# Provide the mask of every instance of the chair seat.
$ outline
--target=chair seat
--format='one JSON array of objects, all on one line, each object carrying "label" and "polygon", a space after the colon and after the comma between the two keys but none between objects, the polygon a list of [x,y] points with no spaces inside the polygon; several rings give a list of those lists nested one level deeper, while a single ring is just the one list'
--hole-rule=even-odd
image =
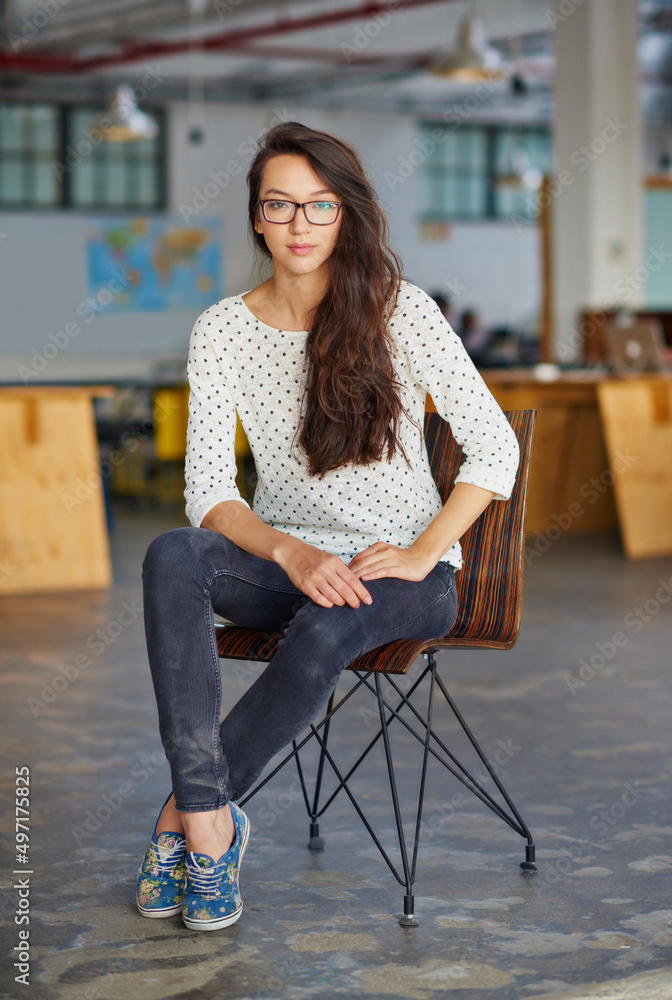
[{"label": "chair seat", "polygon": [[[346,668],[355,671],[372,671],[395,674],[406,674],[417,656],[428,649],[436,649],[448,644],[444,638],[430,638],[426,639],[404,639],[396,640],[365,653]],[[224,626],[217,622],[216,633],[220,658],[229,658],[265,662],[269,662],[275,653],[278,643],[283,636],[282,632],[271,632],[232,625]]]}]

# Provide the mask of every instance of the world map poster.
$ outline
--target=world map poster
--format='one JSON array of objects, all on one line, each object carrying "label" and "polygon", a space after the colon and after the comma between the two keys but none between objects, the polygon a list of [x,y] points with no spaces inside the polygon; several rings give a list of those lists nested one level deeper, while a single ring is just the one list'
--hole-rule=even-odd
[{"label": "world map poster", "polygon": [[181,219],[141,217],[117,217],[90,221],[86,230],[89,292],[96,297],[98,310],[106,312],[146,310],[203,310],[221,298],[222,259],[221,248],[221,221],[213,218],[199,219],[197,223],[185,225]]}]

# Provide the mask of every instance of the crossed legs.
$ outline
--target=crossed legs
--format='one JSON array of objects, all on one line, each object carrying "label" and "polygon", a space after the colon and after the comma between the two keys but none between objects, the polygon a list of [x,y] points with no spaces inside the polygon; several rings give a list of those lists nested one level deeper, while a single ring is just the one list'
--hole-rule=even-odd
[{"label": "crossed legs", "polygon": [[[364,652],[397,638],[442,636],[450,629],[457,611],[453,570],[442,562],[419,583],[390,578],[366,582],[373,599],[372,605],[320,607],[299,591],[279,565],[246,552],[221,535],[203,528],[178,528],[161,535],[150,544],[143,567],[145,623],[149,660],[157,703],[161,739],[170,765],[174,796],[163,811],[157,831],[181,829],[167,824],[182,822],[189,850],[200,850],[216,858],[227,850],[234,835],[227,803],[242,796],[275,754],[295,738],[314,718],[334,688],[343,669]],[[221,678],[212,611],[237,624],[285,633],[271,662],[220,723]]]}]

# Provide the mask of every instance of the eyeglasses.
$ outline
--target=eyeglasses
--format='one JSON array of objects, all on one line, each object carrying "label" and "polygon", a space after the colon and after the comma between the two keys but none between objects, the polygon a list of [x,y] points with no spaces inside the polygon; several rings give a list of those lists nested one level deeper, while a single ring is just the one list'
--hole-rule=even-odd
[{"label": "eyeglasses", "polygon": [[281,200],[259,200],[264,218],[267,222],[275,224],[285,224],[291,222],[294,218],[298,209],[302,207],[307,222],[312,225],[331,225],[337,220],[342,204],[341,202],[329,201],[314,201],[303,203]]}]

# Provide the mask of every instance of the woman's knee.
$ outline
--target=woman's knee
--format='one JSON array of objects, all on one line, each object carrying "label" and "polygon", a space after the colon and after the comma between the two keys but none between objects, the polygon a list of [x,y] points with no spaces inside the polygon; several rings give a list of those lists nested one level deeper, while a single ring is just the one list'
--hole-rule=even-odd
[{"label": "woman's knee", "polygon": [[185,557],[193,550],[192,533],[202,531],[203,529],[190,527],[174,528],[158,536],[149,544],[143,563],[143,578],[166,570],[170,571],[176,563],[183,564]]}]

